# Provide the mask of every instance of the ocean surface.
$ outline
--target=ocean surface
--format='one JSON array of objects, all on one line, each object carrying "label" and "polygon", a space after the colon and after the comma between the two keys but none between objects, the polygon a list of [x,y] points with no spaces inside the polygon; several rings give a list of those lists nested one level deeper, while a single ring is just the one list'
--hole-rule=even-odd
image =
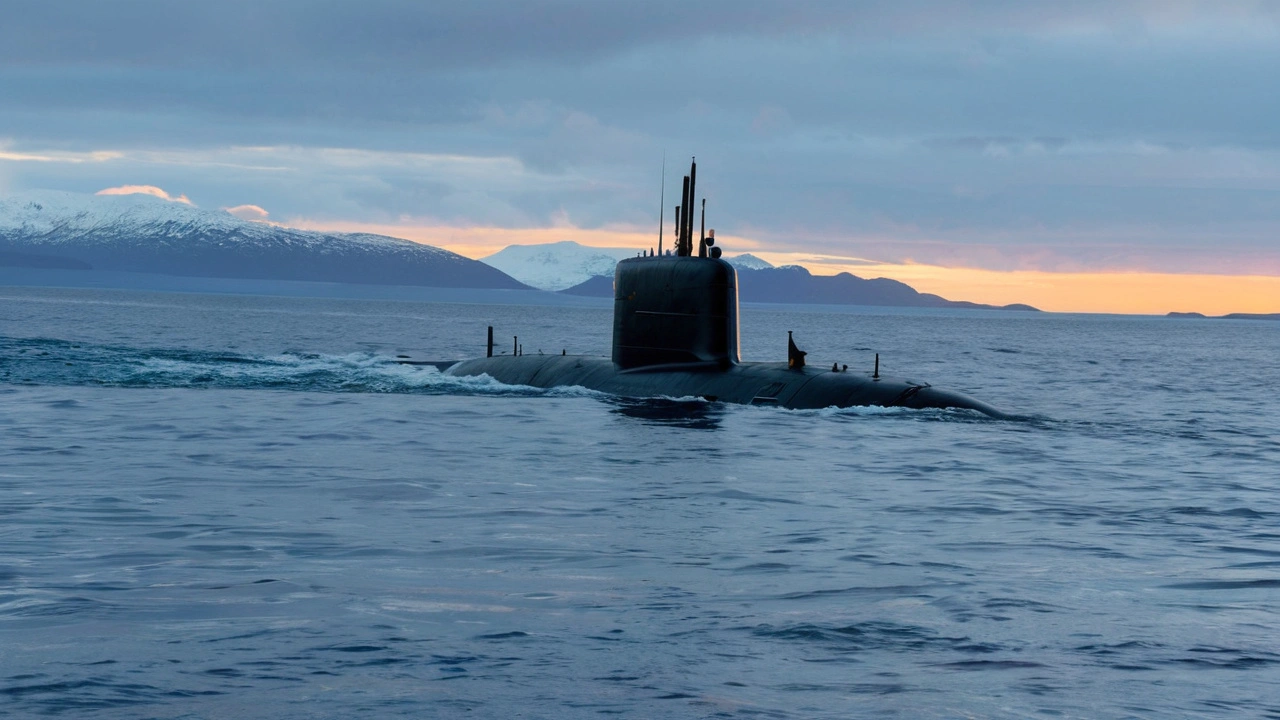
[{"label": "ocean surface", "polygon": [[743,359],[784,360],[788,329],[815,365],[839,362],[868,373],[878,351],[883,372],[965,392],[1020,416],[998,421],[965,411],[862,409],[801,412],[680,399],[620,400],[580,390],[533,391],[393,363],[396,353],[451,359],[482,354],[486,324],[505,342],[518,334],[526,352],[608,354],[609,307],[543,307],[0,287],[0,717],[147,718],[703,718],[981,718],[1280,717],[1280,323],[969,311],[743,308]]}]

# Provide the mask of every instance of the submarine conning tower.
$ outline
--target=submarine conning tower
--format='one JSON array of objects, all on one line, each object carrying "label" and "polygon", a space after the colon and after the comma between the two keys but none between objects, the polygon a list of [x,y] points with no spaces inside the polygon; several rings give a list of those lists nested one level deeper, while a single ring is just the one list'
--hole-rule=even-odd
[{"label": "submarine conning tower", "polygon": [[694,363],[727,367],[740,362],[737,273],[729,263],[718,259],[681,256],[653,256],[621,260],[617,265],[614,284],[615,294],[612,360],[622,369],[632,369],[646,366]]},{"label": "submarine conning tower", "polygon": [[720,258],[720,248],[714,246],[714,230],[709,237],[705,230],[705,199],[702,204],[702,229],[695,256],[693,236],[693,208],[696,189],[696,162],[692,162],[689,175],[684,178],[681,206],[676,208],[677,230],[674,252],[664,254],[660,229],[658,253],[622,260],[616,265],[614,285],[615,302],[612,359],[615,364],[625,370],[674,365],[698,365],[708,368],[726,368],[740,362],[738,276],[732,265]]}]

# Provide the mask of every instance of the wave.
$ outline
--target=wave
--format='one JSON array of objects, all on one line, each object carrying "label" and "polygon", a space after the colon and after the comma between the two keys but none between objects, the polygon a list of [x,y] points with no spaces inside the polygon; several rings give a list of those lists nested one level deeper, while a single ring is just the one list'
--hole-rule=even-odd
[{"label": "wave", "polygon": [[[0,336],[0,384],[50,385],[166,389],[172,388],[267,389],[317,392],[538,397],[581,397],[603,399],[614,405],[616,412],[659,424],[673,424],[692,429],[717,429],[724,405],[698,397],[622,398],[581,387],[538,388],[504,384],[487,375],[460,377],[448,375],[432,365],[407,365],[388,354],[366,352],[327,354],[292,351],[269,355],[163,347],[149,348],[81,343],[45,338],[13,338]],[[954,422],[989,422],[993,420],[975,411],[868,407],[830,408],[815,410],[786,410],[790,416],[852,419],[878,417]],[[742,412],[779,413],[778,408],[741,407]]]},{"label": "wave", "polygon": [[452,377],[431,366],[402,365],[389,355],[361,352],[336,355],[296,352],[260,355],[168,348],[142,348],[80,344],[60,340],[0,337],[0,383],[147,388],[273,389],[323,392],[554,396],[596,395],[583,389],[561,388],[550,391],[502,384],[489,377]]}]

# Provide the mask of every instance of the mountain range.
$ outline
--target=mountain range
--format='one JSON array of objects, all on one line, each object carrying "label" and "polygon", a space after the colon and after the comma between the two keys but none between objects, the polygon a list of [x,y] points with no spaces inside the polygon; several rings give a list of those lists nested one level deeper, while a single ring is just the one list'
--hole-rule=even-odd
[{"label": "mountain range", "polygon": [[43,191],[0,198],[0,267],[73,270],[94,270],[214,278],[292,280],[453,288],[527,289],[524,284],[488,265],[436,247],[380,235],[314,232],[243,220],[222,211],[211,211],[146,195],[99,196]]},{"label": "mountain range", "polygon": [[[130,275],[123,281],[116,276],[104,282],[137,284],[136,277],[175,277],[275,281],[308,281],[358,286],[394,286],[512,290],[559,290],[566,296],[612,297],[612,275],[615,262],[639,251],[585,246],[572,242],[509,247],[479,262],[436,247],[381,235],[316,232],[239,219],[226,212],[201,209],[191,205],[142,194],[101,196],[43,190],[0,198],[0,270],[36,278],[46,271],[85,277],[94,276],[96,271]],[[862,279],[846,273],[820,277],[799,266],[775,267],[755,256],[744,254],[725,258],[738,269],[740,298],[748,302],[840,304],[884,306],[992,308],[918,292],[901,282],[885,279]],[[1035,310],[1026,305],[1009,305],[1005,309]]]},{"label": "mountain range", "polygon": [[[934,294],[920,293],[904,283],[884,278],[865,279],[846,273],[830,276],[813,275],[805,268],[793,265],[777,267],[751,254],[723,256],[738,272],[740,300],[747,302],[1021,310],[1036,311],[1033,307],[1021,304],[994,306],[962,301],[951,301]],[[613,273],[617,260],[638,255],[638,250],[592,247],[569,241],[536,245],[513,245],[482,259],[530,286],[576,296],[613,298]]]}]

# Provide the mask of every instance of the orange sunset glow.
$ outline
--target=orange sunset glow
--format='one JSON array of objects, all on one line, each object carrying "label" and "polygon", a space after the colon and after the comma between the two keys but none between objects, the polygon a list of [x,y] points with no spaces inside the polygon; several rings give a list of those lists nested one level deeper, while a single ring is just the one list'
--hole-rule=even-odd
[{"label": "orange sunset glow", "polygon": [[799,263],[817,275],[847,272],[863,277],[886,277],[904,282],[921,292],[934,293],[946,298],[998,305],[1025,303],[1047,311],[1162,315],[1172,311],[1218,315],[1230,313],[1272,313],[1280,311],[1280,277],[1115,271],[1083,272],[1001,271],[971,268],[958,268],[919,264],[855,263],[809,262],[800,254],[760,252],[754,254],[775,264]]},{"label": "orange sunset glow", "polygon": [[[949,299],[999,305],[1025,303],[1046,311],[1161,315],[1173,311],[1211,314],[1280,312],[1280,277],[1257,275],[1227,275],[1113,271],[1085,272],[1005,271],[920,264],[877,263],[855,258],[815,257],[810,253],[773,252],[754,239],[719,235],[728,253],[749,252],[776,265],[797,264],[820,276],[847,272],[865,278],[885,277],[907,283],[920,292],[933,293]],[[337,232],[366,232],[398,237],[439,247],[473,258],[483,258],[509,245],[539,244],[570,240],[589,246],[646,249],[656,246],[655,233],[628,228],[598,230],[572,227],[523,228],[459,227],[432,225],[384,224],[296,219],[287,224],[304,229]]]}]

